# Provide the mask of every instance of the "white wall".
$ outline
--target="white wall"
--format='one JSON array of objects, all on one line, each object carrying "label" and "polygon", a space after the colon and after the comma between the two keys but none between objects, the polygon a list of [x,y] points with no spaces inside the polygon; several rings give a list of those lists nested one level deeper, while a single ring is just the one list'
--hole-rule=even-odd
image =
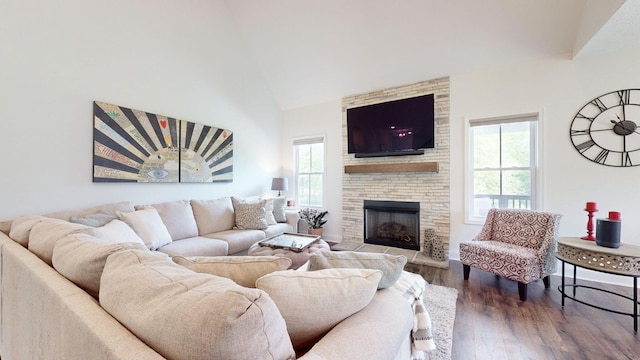
[{"label": "white wall", "polygon": [[330,240],[339,240],[342,236],[342,176],[343,170],[342,159],[342,119],[341,98],[333,101],[312,106],[284,111],[281,130],[282,142],[282,175],[289,178],[290,190],[286,195],[290,198],[295,198],[293,173],[294,167],[292,142],[294,138],[318,135],[323,135],[325,139],[325,159],[326,163],[324,207],[329,213],[327,217],[328,222],[324,227],[323,238]]},{"label": "white wall", "polygon": [[[640,167],[624,168],[605,167],[586,160],[574,149],[569,136],[570,123],[578,110],[595,97],[614,90],[639,87],[640,72],[634,70],[640,59],[640,52],[569,61],[569,56],[511,68],[498,69],[488,72],[451,76],[450,120],[451,124],[451,219],[450,257],[458,259],[459,242],[472,239],[480,230],[480,226],[464,224],[464,119],[536,112],[542,112],[542,153],[543,209],[563,214],[560,230],[560,236],[586,236],[587,215],[583,209],[587,201],[597,201],[600,212],[596,213],[595,218],[606,217],[608,211],[614,210],[622,212],[622,243],[640,245],[640,208],[637,203],[640,180]],[[285,157],[291,137],[324,132],[339,137],[340,115],[340,102],[336,101],[310,107],[286,111],[282,140]],[[335,146],[336,157],[328,156],[330,166],[335,168],[335,176],[328,176],[327,198],[339,201],[341,193],[340,165],[330,161],[339,157],[339,148]],[[629,285],[629,279],[580,270],[578,276]],[[341,208],[332,202],[331,226],[338,222],[341,215]]]},{"label": "white wall", "polygon": [[[194,198],[210,199],[225,195],[259,195],[270,192],[270,178],[279,174],[279,111],[240,38],[226,6],[218,0],[160,1],[143,0],[43,1],[3,0],[0,12],[0,149],[2,164],[0,183],[0,220],[26,214],[125,200],[141,203]],[[234,181],[230,183],[202,184],[92,184],[92,104],[94,100],[102,101],[203,124],[229,129],[234,132]]]}]

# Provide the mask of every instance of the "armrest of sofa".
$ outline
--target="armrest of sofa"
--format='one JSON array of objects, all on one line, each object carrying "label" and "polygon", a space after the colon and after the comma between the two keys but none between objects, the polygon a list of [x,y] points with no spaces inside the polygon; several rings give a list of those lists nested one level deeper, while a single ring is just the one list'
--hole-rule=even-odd
[{"label": "armrest of sofa", "polygon": [[409,338],[413,325],[413,312],[407,300],[398,293],[388,289],[378,290],[372,300],[365,308],[349,317],[337,325],[317,343],[304,355],[299,360],[329,359],[333,360],[374,359],[386,360],[397,358],[398,353],[410,354]]},{"label": "armrest of sofa", "polygon": [[285,209],[286,221],[286,223],[292,227],[293,231],[294,232],[298,232],[298,222],[300,218],[298,212],[298,210],[290,209]]}]

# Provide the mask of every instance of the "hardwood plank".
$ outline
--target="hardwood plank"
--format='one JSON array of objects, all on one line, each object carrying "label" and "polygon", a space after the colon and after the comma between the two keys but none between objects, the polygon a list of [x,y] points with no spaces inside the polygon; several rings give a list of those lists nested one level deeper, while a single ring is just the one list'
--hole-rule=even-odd
[{"label": "hardwood plank", "polygon": [[[483,359],[640,359],[640,336],[633,331],[633,317],[605,312],[576,302],[570,299],[565,299],[565,308],[561,306],[561,296],[558,290],[561,280],[559,276],[551,276],[551,288],[545,289],[542,280],[529,284],[527,301],[521,302],[518,297],[517,283],[477,269],[472,268],[468,282],[463,280],[461,263],[452,260],[449,269],[444,269],[407,263],[406,270],[422,275],[429,283],[456,288],[459,292],[457,303],[453,340],[452,360]],[[578,289],[579,299],[626,312],[632,312],[632,301],[616,296],[586,289]],[[579,283],[630,295],[633,291],[628,287],[578,280]]]},{"label": "hardwood plank", "polygon": [[389,163],[371,164],[349,165],[345,165],[344,170],[345,174],[364,173],[387,173],[410,172],[438,172],[438,162],[416,162],[414,163]]}]

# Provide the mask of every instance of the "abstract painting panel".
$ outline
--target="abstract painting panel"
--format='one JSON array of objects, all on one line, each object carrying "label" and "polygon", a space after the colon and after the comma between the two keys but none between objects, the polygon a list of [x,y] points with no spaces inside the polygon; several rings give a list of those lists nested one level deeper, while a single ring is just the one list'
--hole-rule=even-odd
[{"label": "abstract painting panel", "polygon": [[96,101],[94,105],[94,151],[93,182],[230,182],[233,178],[233,133],[228,130],[203,125]]}]

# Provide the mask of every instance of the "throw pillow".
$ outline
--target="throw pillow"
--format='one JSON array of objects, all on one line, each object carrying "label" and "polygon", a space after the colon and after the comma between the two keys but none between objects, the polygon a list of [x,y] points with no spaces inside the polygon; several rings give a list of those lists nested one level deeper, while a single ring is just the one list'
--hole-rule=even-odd
[{"label": "throw pillow", "polygon": [[241,287],[228,279],[207,274],[196,273],[148,251],[124,250],[108,257],[100,283],[100,305],[135,335],[164,357],[168,359],[295,359],[295,354],[286,330],[286,325],[276,306],[269,296],[260,290]]},{"label": "throw pillow", "polygon": [[284,197],[276,197],[274,198],[273,199],[273,214],[275,218],[275,220],[279,223],[283,223],[287,222],[286,214],[285,210],[286,204],[286,198]]},{"label": "throw pillow", "polygon": [[145,246],[145,243],[131,227],[121,220],[115,219],[105,225],[97,228],[89,229],[88,233],[100,239],[114,243],[121,243],[126,242],[139,243]]},{"label": "throw pillow", "polygon": [[69,222],[81,224],[92,227],[100,227],[105,225],[117,217],[113,215],[102,212],[97,213],[88,215],[82,217],[74,216],[69,217]]},{"label": "throw pillow", "polygon": [[364,253],[348,251],[336,251],[334,252],[319,252],[312,255],[309,260],[308,270],[311,271],[333,268],[353,268],[381,270],[383,274],[378,287],[380,289],[387,288],[393,285],[397,281],[401,274],[407,261],[406,257],[402,255],[392,255],[376,253]]},{"label": "throw pillow", "polygon": [[97,238],[88,234],[77,233],[68,235],[57,241],[53,249],[52,263],[54,268],[62,275],[86,291],[97,299],[99,294],[100,280],[107,258],[112,254],[121,250],[132,249],[147,250],[144,244],[141,240],[137,243],[126,242],[118,243],[112,241]]},{"label": "throw pillow", "polygon": [[356,269],[327,269],[310,272],[291,270],[273,272],[260,278],[256,282],[256,288],[263,290],[273,299],[285,320],[290,337],[295,349],[302,351],[311,347],[332,328],[341,321],[364,308],[371,300],[376,292],[382,273],[378,270]]},{"label": "throw pillow", "polygon": [[275,271],[286,270],[291,266],[292,262],[290,259],[284,257],[268,256],[224,256],[214,257],[196,256],[190,257],[174,256],[173,261],[198,273],[206,273],[231,279],[241,286],[254,288],[256,280],[262,276]]},{"label": "throw pillow", "polygon": [[277,223],[273,213],[274,206],[272,197],[268,199],[265,199],[266,203],[265,207],[266,213],[265,217],[268,225],[276,225]]},{"label": "throw pillow", "polygon": [[266,202],[264,200],[254,203],[243,202],[233,197],[231,197],[235,215],[235,228],[242,230],[262,230],[268,227],[265,216],[266,212],[265,206]]},{"label": "throw pillow", "polygon": [[172,242],[171,236],[155,208],[148,208],[146,209],[126,213],[118,212],[118,217],[132,228],[143,240],[148,249],[155,250],[163,246]]}]

